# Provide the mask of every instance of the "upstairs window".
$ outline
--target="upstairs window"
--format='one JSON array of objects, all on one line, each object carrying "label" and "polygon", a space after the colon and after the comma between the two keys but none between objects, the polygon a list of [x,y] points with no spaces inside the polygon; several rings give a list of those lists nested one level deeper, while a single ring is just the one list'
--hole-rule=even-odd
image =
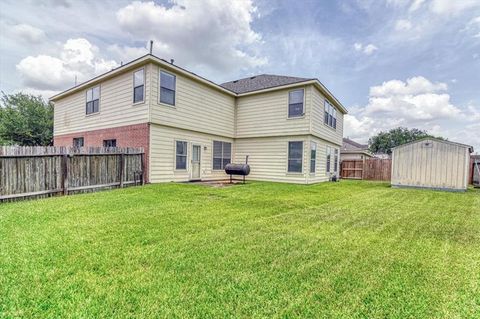
[{"label": "upstairs window", "polygon": [[315,173],[316,169],[316,153],[317,145],[315,142],[311,142],[310,147],[311,152],[310,153],[310,173]]},{"label": "upstairs window", "polygon": [[324,102],[324,123],[329,126],[335,129],[336,129],[337,123],[337,109],[326,100]]},{"label": "upstairs window", "polygon": [[100,92],[100,88],[101,87],[97,86],[87,90],[86,95],[86,114],[90,114],[99,112],[99,104]]},{"label": "upstairs window", "polygon": [[213,141],[213,169],[216,170],[223,170],[227,164],[231,163],[231,143],[227,142],[215,141]]},{"label": "upstairs window", "polygon": [[137,103],[144,102],[144,87],[145,89],[144,80],[144,69],[142,69],[135,72],[134,73],[134,78],[133,103]]},{"label": "upstairs window", "polygon": [[289,118],[296,117],[300,117],[304,115],[304,91],[305,90],[301,89],[300,90],[296,90],[292,91],[289,92],[289,97],[288,116]]},{"label": "upstairs window", "polygon": [[160,103],[163,103],[174,106],[175,104],[176,83],[176,79],[175,75],[162,71],[160,71]]},{"label": "upstairs window", "polygon": [[176,169],[179,170],[185,170],[187,167],[187,142],[185,141],[176,141]]},{"label": "upstairs window", "polygon": [[110,139],[106,140],[103,140],[103,146],[106,147],[116,147],[116,139]]},{"label": "upstairs window", "polygon": [[333,128],[335,128],[336,130],[337,116],[337,111],[334,107],[333,112]]},{"label": "upstairs window", "polygon": [[84,139],[83,137],[79,137],[77,138],[73,138],[73,147],[83,147],[84,145]]},{"label": "upstairs window", "polygon": [[303,151],[303,142],[301,141],[296,141],[294,142],[289,142],[288,147],[288,172],[298,173],[302,173]]}]

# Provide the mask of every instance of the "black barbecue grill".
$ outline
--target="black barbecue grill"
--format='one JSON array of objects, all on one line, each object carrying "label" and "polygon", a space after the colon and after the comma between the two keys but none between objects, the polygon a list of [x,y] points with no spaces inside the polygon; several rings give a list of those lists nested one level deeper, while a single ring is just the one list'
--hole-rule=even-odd
[{"label": "black barbecue grill", "polygon": [[232,183],[232,176],[235,175],[241,175],[243,178],[243,183],[245,183],[245,178],[250,172],[250,165],[248,165],[248,156],[247,154],[245,164],[241,164],[231,163],[226,165],[225,168],[225,172],[230,175],[230,183]]}]

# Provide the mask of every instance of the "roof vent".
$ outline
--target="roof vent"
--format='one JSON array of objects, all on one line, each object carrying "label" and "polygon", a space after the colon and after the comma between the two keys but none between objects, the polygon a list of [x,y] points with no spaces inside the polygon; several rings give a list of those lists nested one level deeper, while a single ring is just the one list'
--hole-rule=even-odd
[{"label": "roof vent", "polygon": [[251,79],[255,79],[257,77],[255,76],[251,77],[249,78]]},{"label": "roof vent", "polygon": [[234,80],[233,83],[237,83],[238,81],[239,80]]},{"label": "roof vent", "polygon": [[174,64],[174,59],[170,59],[170,63],[173,64]]}]

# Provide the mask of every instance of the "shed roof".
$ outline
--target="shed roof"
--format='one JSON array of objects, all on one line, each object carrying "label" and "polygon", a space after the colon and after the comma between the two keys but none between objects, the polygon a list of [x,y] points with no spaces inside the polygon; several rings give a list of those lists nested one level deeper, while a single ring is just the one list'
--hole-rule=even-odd
[{"label": "shed roof", "polygon": [[443,140],[438,138],[430,137],[426,137],[417,140],[400,145],[393,148],[392,149],[392,150],[404,147],[405,146],[421,142],[427,140],[431,140],[442,143],[448,144],[455,145],[467,148],[471,151],[469,152],[472,153],[474,151],[473,146],[456,142],[449,141],[447,140]]}]

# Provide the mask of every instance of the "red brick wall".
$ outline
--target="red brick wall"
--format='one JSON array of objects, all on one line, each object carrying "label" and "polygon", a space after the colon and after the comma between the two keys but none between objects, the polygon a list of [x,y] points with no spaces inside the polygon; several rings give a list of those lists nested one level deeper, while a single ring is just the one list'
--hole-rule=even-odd
[{"label": "red brick wall", "polygon": [[82,137],[84,138],[84,147],[97,146],[103,146],[103,141],[109,139],[116,139],[116,147],[143,147],[145,151],[145,164],[146,178],[148,182],[148,167],[149,159],[148,161],[149,149],[149,123],[142,123],[144,124],[131,125],[112,128],[94,130],[54,136],[54,146],[73,146],[73,138]]}]

